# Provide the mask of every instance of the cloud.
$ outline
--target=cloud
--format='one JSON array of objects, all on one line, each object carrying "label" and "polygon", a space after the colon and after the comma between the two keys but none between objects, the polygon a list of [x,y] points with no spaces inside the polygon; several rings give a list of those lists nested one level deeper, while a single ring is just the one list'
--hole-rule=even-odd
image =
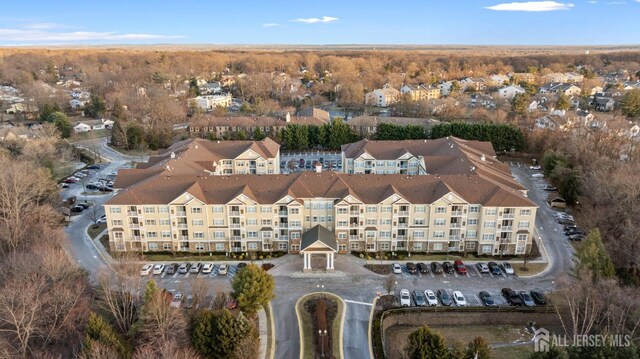
[{"label": "cloud", "polygon": [[17,42],[56,42],[60,43],[86,41],[129,41],[152,40],[174,39],[184,37],[177,35],[164,35],[140,33],[133,33],[101,32],[86,31],[64,32],[58,32],[48,31],[51,27],[41,27],[34,29],[20,29],[0,28],[0,41],[8,41],[12,43]]},{"label": "cloud", "polygon": [[266,23],[261,26],[265,27],[277,27],[282,26],[278,23]]},{"label": "cloud", "polygon": [[611,1],[606,3],[608,5],[625,5],[626,3],[626,1]]},{"label": "cloud", "polygon": [[562,3],[554,1],[531,1],[529,2],[517,2],[497,4],[497,5],[486,7],[486,9],[498,11],[513,11],[536,12],[554,11],[561,10],[567,10],[575,6],[571,3]]},{"label": "cloud", "polygon": [[322,18],[318,18],[314,17],[310,18],[300,18],[292,20],[290,21],[296,22],[300,22],[309,24],[318,23],[326,23],[333,22],[338,20],[339,19],[335,17],[323,16]]},{"label": "cloud", "polygon": [[24,29],[35,30],[48,30],[53,29],[70,28],[70,26],[62,24],[50,22],[39,22],[35,23],[30,23],[20,26],[20,27]]}]

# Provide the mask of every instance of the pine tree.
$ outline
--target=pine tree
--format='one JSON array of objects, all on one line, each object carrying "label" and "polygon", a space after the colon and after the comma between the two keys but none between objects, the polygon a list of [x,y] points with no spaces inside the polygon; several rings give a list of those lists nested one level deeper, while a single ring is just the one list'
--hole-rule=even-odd
[{"label": "pine tree", "polygon": [[615,269],[608,253],[606,250],[602,241],[599,229],[595,227],[588,235],[583,245],[576,253],[578,261],[576,268],[576,272],[578,276],[583,275],[585,271],[589,271],[595,280],[606,278],[611,278],[615,276]]},{"label": "pine tree", "polygon": [[101,316],[93,312],[91,312],[84,330],[83,350],[87,352],[91,351],[92,345],[99,343],[109,348],[115,349],[120,354],[124,357],[127,357],[128,351],[122,340],[118,335],[110,324]]},{"label": "pine tree", "polygon": [[467,350],[466,359],[491,359],[491,351],[489,345],[486,340],[482,337],[475,337],[473,341],[468,344]]},{"label": "pine tree", "polygon": [[272,276],[261,268],[254,264],[250,264],[239,272],[234,278],[232,284],[233,291],[232,296],[238,303],[238,305],[242,311],[250,315],[254,315],[259,309],[270,302],[275,296],[274,292],[275,284]]},{"label": "pine tree", "polygon": [[449,351],[444,341],[443,337],[436,333],[433,333],[427,326],[423,326],[412,333],[409,336],[407,345],[405,349],[406,356],[411,359],[439,359],[448,357]]}]

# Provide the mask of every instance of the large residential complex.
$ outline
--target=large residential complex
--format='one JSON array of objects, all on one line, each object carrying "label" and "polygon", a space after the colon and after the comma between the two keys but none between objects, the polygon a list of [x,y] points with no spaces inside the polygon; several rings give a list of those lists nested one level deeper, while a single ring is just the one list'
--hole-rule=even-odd
[{"label": "large residential complex", "polygon": [[[235,160],[234,154],[260,153],[260,148],[272,146],[270,142],[211,142],[196,140],[177,144],[159,159],[139,168],[120,171],[116,183],[119,193],[105,204],[111,251],[191,251],[195,252],[300,251],[302,235],[319,224],[335,233],[338,252],[351,251],[471,252],[478,254],[525,254],[530,248],[535,228],[536,205],[526,197],[526,189],[513,180],[507,167],[493,159],[491,144],[448,138],[431,141],[375,142],[356,143],[346,146],[343,158],[357,158],[373,148],[390,148],[389,153],[402,157],[396,149],[401,147],[419,155],[418,168],[424,168],[424,175],[396,174],[353,174],[332,172],[264,175],[242,174],[247,165],[225,168],[227,175],[221,175],[217,165],[222,158]],[[277,148],[261,155],[267,164],[278,157]],[[220,157],[224,146],[243,148]]]}]

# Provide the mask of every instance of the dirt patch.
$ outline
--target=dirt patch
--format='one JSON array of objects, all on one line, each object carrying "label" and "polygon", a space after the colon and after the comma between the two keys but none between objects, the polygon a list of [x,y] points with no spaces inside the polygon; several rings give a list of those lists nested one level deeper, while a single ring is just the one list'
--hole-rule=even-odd
[{"label": "dirt patch", "polygon": [[[326,320],[327,336],[323,339],[328,341],[324,348],[332,348],[333,346],[334,335],[333,330],[333,322],[337,316],[338,308],[338,304],[332,297],[326,297],[322,298],[313,298],[304,302],[303,306],[309,317],[312,318],[311,322],[313,337],[315,358],[320,358],[322,353],[320,346],[321,341],[318,335],[318,324],[317,320],[313,320],[316,318],[316,307],[319,301],[321,300],[325,302],[325,308],[324,312]],[[324,351],[325,356],[322,358],[335,359],[335,353],[328,353]]]},{"label": "dirt patch", "polygon": [[378,274],[385,275],[391,274],[391,265],[387,264],[365,264],[364,267],[369,270],[373,272]]},{"label": "dirt patch", "polygon": [[269,263],[263,263],[265,264],[261,264],[263,265],[261,266],[263,270],[267,271],[273,268],[274,266],[273,264]]}]

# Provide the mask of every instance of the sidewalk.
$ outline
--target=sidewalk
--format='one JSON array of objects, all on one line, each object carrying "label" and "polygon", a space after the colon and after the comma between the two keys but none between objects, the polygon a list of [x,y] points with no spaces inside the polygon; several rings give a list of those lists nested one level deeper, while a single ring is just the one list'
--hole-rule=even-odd
[{"label": "sidewalk", "polygon": [[260,347],[259,348],[259,358],[263,358],[268,359],[269,357],[267,351],[267,341],[269,340],[268,333],[267,324],[268,326],[266,313],[264,309],[260,309],[258,312],[258,317],[259,327],[258,327]]}]

